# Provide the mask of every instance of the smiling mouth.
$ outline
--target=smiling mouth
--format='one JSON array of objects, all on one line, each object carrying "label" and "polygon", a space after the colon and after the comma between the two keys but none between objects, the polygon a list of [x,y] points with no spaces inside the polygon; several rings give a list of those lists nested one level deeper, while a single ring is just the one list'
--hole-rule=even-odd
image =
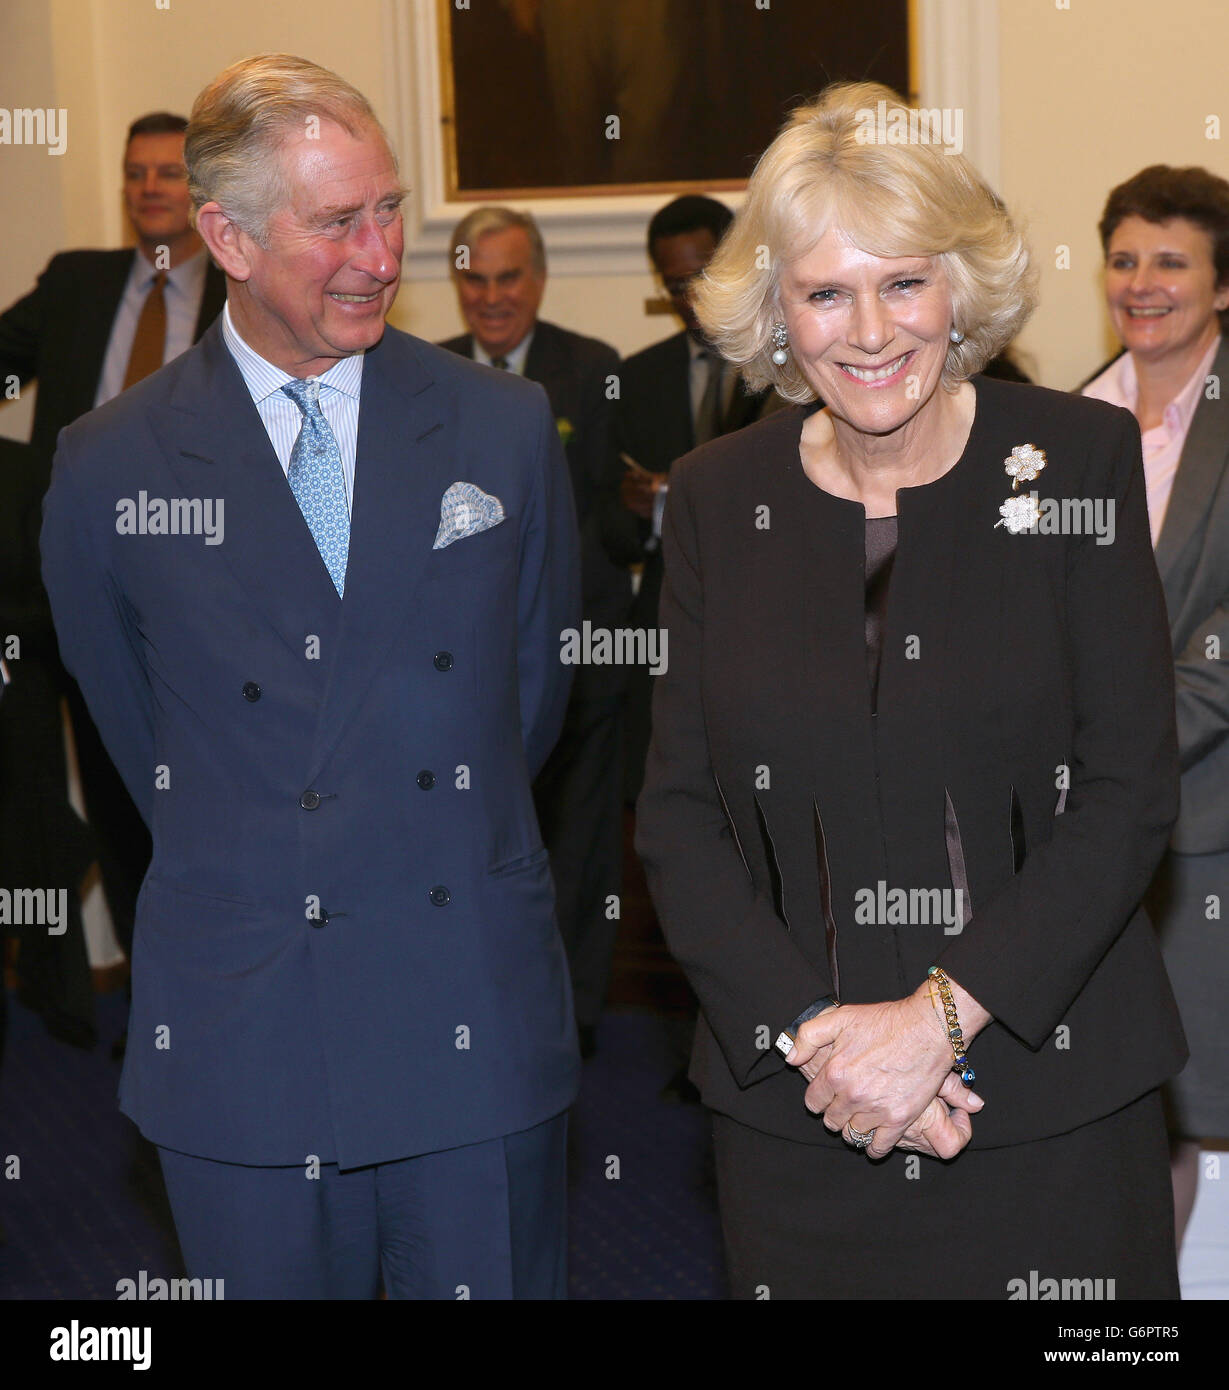
[{"label": "smiling mouth", "polygon": [[378,293],[374,293],[367,295],[363,295],[343,294],[335,292],[330,292],[330,297],[342,303],[368,303],[374,301],[379,297]]},{"label": "smiling mouth", "polygon": [[910,351],[888,363],[876,368],[857,367],[851,364],[840,364],[841,370],[854,379],[865,384],[876,384],[887,381],[896,376],[914,354]]},{"label": "smiling mouth", "polygon": [[1126,310],[1127,316],[1133,318],[1155,318],[1163,316],[1172,311],[1172,306],[1129,306]]}]

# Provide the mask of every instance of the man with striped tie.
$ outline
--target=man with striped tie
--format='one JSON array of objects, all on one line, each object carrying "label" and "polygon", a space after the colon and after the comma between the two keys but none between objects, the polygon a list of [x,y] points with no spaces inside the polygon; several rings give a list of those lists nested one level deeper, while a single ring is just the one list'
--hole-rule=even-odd
[{"label": "man with striped tie", "polygon": [[[563,1297],[566,1120],[579,1072],[567,972],[530,785],[559,734],[569,691],[558,635],[579,618],[578,536],[565,462],[544,392],[510,373],[493,373],[384,325],[400,279],[403,191],[386,137],[365,97],[333,73],[285,54],[236,62],[197,97],[185,148],[198,230],[227,277],[227,310],[195,349],[63,434],[45,510],[44,573],[65,654],[155,842],[137,912],[133,1004],[120,1104],[158,1148],[189,1276],[224,1279],[227,1297],[372,1298],[382,1285],[391,1298]],[[117,529],[116,516],[139,495],[147,527]],[[184,524],[212,515],[210,535]]]}]

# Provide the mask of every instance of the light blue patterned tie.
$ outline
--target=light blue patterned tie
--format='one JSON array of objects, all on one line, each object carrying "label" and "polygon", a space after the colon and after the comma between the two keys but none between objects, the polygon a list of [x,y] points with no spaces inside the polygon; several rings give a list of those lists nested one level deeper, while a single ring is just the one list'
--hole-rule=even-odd
[{"label": "light blue patterned tie", "polygon": [[343,594],[347,563],[350,522],[340,450],[335,437],[319,406],[319,382],[298,380],[284,384],[280,389],[298,405],[304,416],[303,423],[292,450],[287,477],[293,492],[339,595]]}]

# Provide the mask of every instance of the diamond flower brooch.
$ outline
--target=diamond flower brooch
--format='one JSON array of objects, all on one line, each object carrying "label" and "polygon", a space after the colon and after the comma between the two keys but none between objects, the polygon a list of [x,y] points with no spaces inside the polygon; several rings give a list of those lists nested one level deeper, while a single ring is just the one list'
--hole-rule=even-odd
[{"label": "diamond flower brooch", "polygon": [[[1019,534],[1035,527],[1040,518],[1040,510],[1036,495],[1029,494],[1009,496],[999,508],[1000,518],[994,527],[1004,526],[1012,534]],[[1012,492],[1016,493],[1020,482],[1033,482],[1047,465],[1045,452],[1030,443],[1012,447],[1011,453],[1004,461],[1005,472],[1012,480]]]}]

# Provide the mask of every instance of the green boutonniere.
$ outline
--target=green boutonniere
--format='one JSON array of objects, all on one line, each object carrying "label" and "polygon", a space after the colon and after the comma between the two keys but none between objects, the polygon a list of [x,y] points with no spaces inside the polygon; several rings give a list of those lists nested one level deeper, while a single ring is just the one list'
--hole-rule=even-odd
[{"label": "green boutonniere", "polygon": [[575,435],[575,430],[570,420],[565,417],[557,417],[556,424],[561,442],[565,447],[571,442]]}]

